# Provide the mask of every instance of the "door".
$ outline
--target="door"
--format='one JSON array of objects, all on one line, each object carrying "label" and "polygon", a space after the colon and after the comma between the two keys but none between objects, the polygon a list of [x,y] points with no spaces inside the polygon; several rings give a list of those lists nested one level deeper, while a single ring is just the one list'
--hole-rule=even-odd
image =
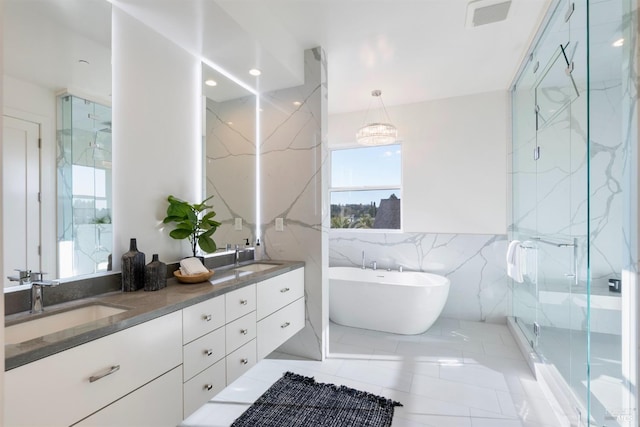
[{"label": "door", "polygon": [[[40,271],[40,205],[39,201],[40,181],[39,164],[40,160],[39,147],[40,131],[39,124],[12,117],[3,116],[2,170],[3,184],[2,193],[4,212],[3,230],[4,248],[3,262],[5,274],[12,275],[14,269],[29,269],[35,271]],[[5,287],[10,283],[6,277],[3,279]]]}]

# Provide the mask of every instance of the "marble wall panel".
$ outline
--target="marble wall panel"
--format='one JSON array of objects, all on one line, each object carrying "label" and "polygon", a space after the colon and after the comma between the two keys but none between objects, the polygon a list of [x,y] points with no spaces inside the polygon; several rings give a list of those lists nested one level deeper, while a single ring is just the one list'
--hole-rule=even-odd
[{"label": "marble wall panel", "polygon": [[449,278],[451,282],[449,297],[442,314],[443,316],[474,321],[505,322],[509,312],[510,292],[506,272],[505,256],[506,250],[506,235],[437,234],[429,233],[383,233],[331,230],[329,238],[329,266],[344,266],[361,267],[363,250],[368,265],[375,260],[379,268],[389,268],[396,269],[401,265],[407,270],[428,272],[443,275]]},{"label": "marble wall panel", "polygon": [[[326,186],[326,157],[327,75],[325,54],[320,47],[305,51],[305,82],[302,86],[270,92],[261,96],[261,183],[262,205],[261,226],[266,258],[305,261],[306,327],[278,350],[302,357],[317,359],[323,358],[323,331],[325,327],[323,298],[327,284],[324,272],[327,265],[325,244],[327,235],[322,226],[327,220],[323,203]],[[278,232],[275,228],[276,217],[284,220],[284,230]]]},{"label": "marble wall panel", "polygon": [[[255,215],[256,211],[255,174],[256,157],[255,134],[255,96],[248,96],[218,103],[210,99],[206,99],[205,130],[205,150],[206,192],[207,196],[215,196],[210,201],[216,214],[215,219],[222,223],[214,235],[214,239],[220,249],[227,244],[243,244],[248,237],[252,245],[255,240]],[[235,217],[243,220],[243,230],[234,230]]]}]

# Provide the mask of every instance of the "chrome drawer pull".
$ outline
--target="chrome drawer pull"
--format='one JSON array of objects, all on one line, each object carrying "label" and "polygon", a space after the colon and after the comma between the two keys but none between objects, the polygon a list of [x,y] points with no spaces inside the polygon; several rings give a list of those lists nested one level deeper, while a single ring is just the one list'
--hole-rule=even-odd
[{"label": "chrome drawer pull", "polygon": [[283,288],[279,291],[282,293],[288,292],[290,289],[291,288]]},{"label": "chrome drawer pull", "polygon": [[206,315],[204,315],[203,314],[202,319],[208,322],[212,320],[212,315],[210,314]]},{"label": "chrome drawer pull", "polygon": [[249,360],[246,358],[240,360],[241,364],[245,365],[249,363]]},{"label": "chrome drawer pull", "polygon": [[94,375],[89,377],[89,382],[92,383],[101,379],[116,372],[120,369],[120,365],[115,365],[108,368],[110,369],[105,372],[100,374]]},{"label": "chrome drawer pull", "polygon": [[290,326],[290,322],[286,322],[280,326],[282,327],[280,328],[284,328],[283,329],[289,326]]},{"label": "chrome drawer pull", "polygon": [[212,349],[206,349],[205,351],[204,349],[204,354],[207,356],[211,356],[213,353]]},{"label": "chrome drawer pull", "polygon": [[211,391],[213,387],[213,385],[211,384],[205,384],[204,386],[204,390],[209,391]]},{"label": "chrome drawer pull", "polygon": [[240,300],[240,304],[242,305],[246,305],[248,304],[248,300],[244,299],[242,300]]},{"label": "chrome drawer pull", "polygon": [[241,329],[240,332],[243,335],[247,335],[248,331],[248,329]]}]

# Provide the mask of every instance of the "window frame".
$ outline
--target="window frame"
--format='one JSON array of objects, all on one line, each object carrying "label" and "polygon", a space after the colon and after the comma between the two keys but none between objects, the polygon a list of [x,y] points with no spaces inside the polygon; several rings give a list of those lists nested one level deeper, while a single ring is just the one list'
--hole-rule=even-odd
[{"label": "window frame", "polygon": [[[329,228],[330,232],[353,232],[376,233],[403,233],[404,206],[403,191],[403,145],[399,140],[391,144],[376,146],[365,146],[357,143],[334,146],[329,148],[329,157],[328,155],[329,171],[328,202],[329,214]],[[332,193],[336,192],[353,191],[385,191],[387,190],[398,190],[394,192],[400,200],[400,226],[398,229],[380,228],[335,228],[331,227],[331,207]],[[398,185],[380,185],[349,186],[333,187],[333,152],[338,151],[356,149],[363,149],[379,147],[385,146],[398,146],[400,149],[400,179]]]}]

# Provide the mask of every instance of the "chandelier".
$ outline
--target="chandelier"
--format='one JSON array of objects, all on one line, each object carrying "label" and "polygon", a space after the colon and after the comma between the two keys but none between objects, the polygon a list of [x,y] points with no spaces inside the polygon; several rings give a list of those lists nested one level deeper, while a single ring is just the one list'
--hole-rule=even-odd
[{"label": "chandelier", "polygon": [[[371,146],[384,145],[395,143],[397,138],[397,128],[392,124],[390,122],[389,116],[383,103],[380,90],[373,90],[371,95],[379,100],[381,109],[383,116],[381,120],[366,124],[357,131],[356,136],[358,143]],[[365,116],[365,123],[367,123],[367,117],[369,114],[369,108]]]}]

